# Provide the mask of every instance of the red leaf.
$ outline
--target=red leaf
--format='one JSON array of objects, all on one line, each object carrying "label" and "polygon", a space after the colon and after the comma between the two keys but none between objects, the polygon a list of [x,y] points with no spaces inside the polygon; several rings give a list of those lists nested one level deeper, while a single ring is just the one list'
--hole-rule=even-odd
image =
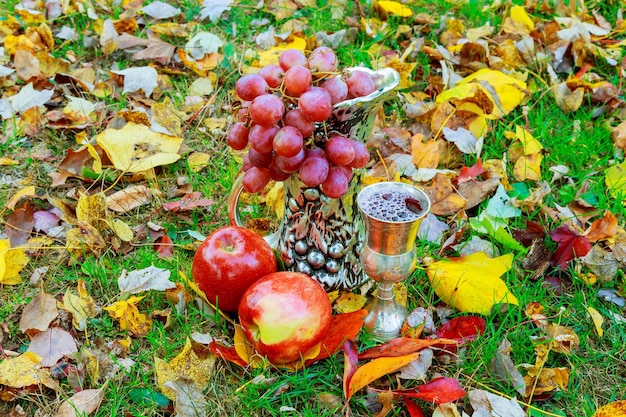
[{"label": "red leaf", "polygon": [[410,417],[425,417],[425,416],[420,407],[407,397],[403,397],[403,398],[405,406],[408,412]]},{"label": "red leaf", "polygon": [[465,166],[461,168],[461,173],[457,176],[456,180],[458,184],[474,179],[480,175],[486,172],[482,164],[482,160],[479,158],[476,164],[470,167]]},{"label": "red leaf", "polygon": [[242,367],[247,367],[248,363],[241,358],[237,353],[234,346],[230,347],[225,346],[217,343],[215,341],[211,341],[209,345],[209,350],[212,354],[217,355],[224,359],[234,363]]},{"label": "red leaf", "polygon": [[158,254],[158,258],[165,259],[172,258],[174,254],[173,245],[173,241],[165,234],[160,237],[156,239],[154,247]]},{"label": "red leaf", "polygon": [[591,249],[591,244],[587,238],[577,234],[566,225],[565,225],[551,231],[550,236],[552,240],[558,243],[558,247],[551,260],[553,266],[559,265],[561,268],[566,269],[569,262],[575,257],[581,257],[586,255]]},{"label": "red leaf", "polygon": [[368,312],[364,309],[353,312],[335,315],[333,321],[327,334],[322,342],[320,353],[314,358],[307,360],[305,365],[307,366],[314,362],[324,359],[339,352],[343,347],[345,341],[353,339],[357,336],[363,325],[363,321]]},{"label": "red leaf", "polygon": [[456,340],[440,339],[419,339],[404,337],[400,337],[373,348],[367,349],[359,354],[359,360],[372,359],[382,357],[393,357],[404,356],[418,351],[430,346],[439,345],[456,344]]},{"label": "red leaf", "polygon": [[527,221],[525,230],[514,230],[513,233],[514,238],[524,245],[524,246],[529,247],[535,239],[543,239],[545,235],[545,232],[543,228],[539,223],[531,221]]},{"label": "red leaf", "polygon": [[466,342],[474,340],[485,332],[486,326],[486,320],[477,316],[463,316],[461,317],[457,317],[452,319],[438,328],[436,332],[436,335],[441,338],[452,339],[458,340],[460,342]]},{"label": "red leaf", "polygon": [[462,389],[458,380],[451,378],[439,377],[426,384],[409,389],[391,391],[395,394],[406,396],[413,398],[417,398],[422,400],[439,404],[455,401],[465,396],[466,392]]},{"label": "red leaf", "polygon": [[352,340],[346,340],[343,346],[344,354],[344,367],[343,384],[344,396],[349,400],[348,389],[352,378],[356,372],[358,368],[358,353],[355,345]]},{"label": "red leaf", "polygon": [[191,210],[197,207],[213,206],[215,202],[211,200],[203,198],[202,193],[198,192],[192,192],[184,195],[180,200],[172,202],[164,203],[163,208],[168,211],[178,212]]}]

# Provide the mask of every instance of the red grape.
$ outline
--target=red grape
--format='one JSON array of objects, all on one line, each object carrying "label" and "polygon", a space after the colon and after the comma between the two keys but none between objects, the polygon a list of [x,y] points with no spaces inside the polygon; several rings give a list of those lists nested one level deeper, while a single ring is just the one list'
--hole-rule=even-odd
[{"label": "red grape", "polygon": [[270,173],[268,169],[264,168],[253,167],[244,173],[242,181],[243,188],[250,193],[257,193],[263,189],[269,182],[270,178]]},{"label": "red grape", "polygon": [[283,68],[278,65],[272,64],[264,67],[260,70],[258,74],[265,79],[270,88],[277,88],[282,84],[283,80],[285,74]]},{"label": "red grape", "polygon": [[248,142],[249,131],[242,122],[238,122],[233,124],[229,130],[227,136],[227,140],[228,144],[232,149],[237,150],[243,150],[247,146]]},{"label": "red grape", "polygon": [[332,49],[328,47],[322,46],[312,51],[308,58],[308,66],[312,72],[332,72],[337,70],[337,66],[338,64],[336,55]]},{"label": "red grape", "polygon": [[309,148],[305,149],[305,154],[306,158],[314,157],[325,158],[326,160],[326,153],[324,149],[323,148],[319,148],[315,147],[317,148]]},{"label": "red grape", "polygon": [[331,102],[332,100],[332,98],[329,92],[325,89],[321,87],[317,86],[311,86],[306,89],[307,92],[312,91],[317,91],[323,94],[327,97],[328,101]]},{"label": "red grape", "polygon": [[249,156],[247,153],[242,159],[242,169],[244,172],[248,170],[252,167],[254,166],[250,161]]},{"label": "red grape", "polygon": [[252,148],[261,153],[271,153],[273,149],[273,141],[276,134],[279,130],[279,127],[275,125],[270,126],[254,125],[251,129],[249,135],[249,141]]},{"label": "red grape", "polygon": [[303,148],[304,143],[302,134],[297,128],[289,126],[285,126],[276,133],[273,143],[273,148],[276,154],[285,157],[292,157],[297,155]]},{"label": "red grape", "polygon": [[283,121],[285,126],[291,126],[297,128],[301,133],[304,138],[310,137],[313,133],[315,128],[314,122],[306,118],[299,109],[295,109],[287,112],[284,117]]},{"label": "red grape", "polygon": [[249,160],[252,165],[261,168],[267,168],[272,161],[273,157],[273,153],[262,153],[255,150],[254,148],[250,147],[248,150],[248,156],[247,154]]},{"label": "red grape", "polygon": [[270,163],[270,164],[268,168],[270,175],[271,179],[275,181],[284,181],[291,176],[291,173],[287,173],[282,171],[276,164],[274,160]]},{"label": "red grape", "polygon": [[353,173],[352,168],[351,168],[347,166],[337,166],[337,168],[341,169],[348,181],[348,183],[352,180],[353,176]]},{"label": "red grape", "polygon": [[289,94],[295,96],[299,96],[307,90],[311,83],[312,79],[311,73],[309,69],[301,65],[295,65],[289,69],[285,72],[284,81],[284,85],[286,89]]},{"label": "red grape", "polygon": [[276,124],[281,120],[284,112],[284,104],[280,97],[272,94],[264,94],[255,98],[250,105],[250,117],[257,125],[270,126]]},{"label": "red grape", "polygon": [[352,146],[355,151],[355,156],[353,160],[348,164],[349,167],[354,168],[362,168],[366,166],[370,159],[370,153],[366,145],[356,140],[351,140]]},{"label": "red grape", "polygon": [[237,112],[237,116],[240,122],[247,123],[247,122],[249,118],[249,107],[251,103],[251,101],[243,101],[240,108],[239,108]]},{"label": "red grape", "polygon": [[302,182],[309,187],[314,187],[323,183],[327,178],[329,170],[329,163],[325,158],[315,157],[306,157],[299,169],[298,174]]},{"label": "red grape", "polygon": [[322,83],[321,86],[323,88],[330,94],[331,98],[331,104],[335,104],[345,100],[348,95],[348,87],[346,83],[339,77],[335,77],[327,80]]},{"label": "red grape", "polygon": [[325,121],[330,115],[332,111],[332,105],[327,95],[318,90],[306,91],[301,95],[298,101],[298,106],[304,116],[312,121],[317,122]]},{"label": "red grape", "polygon": [[353,98],[366,96],[372,93],[377,89],[374,82],[370,75],[363,71],[355,70],[350,73],[350,75],[344,79],[348,87],[348,97]]},{"label": "red grape", "polygon": [[330,167],[328,173],[326,180],[321,184],[321,189],[323,193],[327,196],[331,198],[339,198],[345,194],[347,190],[348,186],[348,180],[341,168],[337,167]]},{"label": "red grape", "polygon": [[355,151],[352,144],[352,141],[342,136],[336,135],[329,139],[326,145],[326,153],[329,160],[336,165],[347,165],[351,163],[355,156]]},{"label": "red grape", "polygon": [[307,63],[307,59],[304,54],[300,51],[295,49],[288,49],[281,53],[279,57],[279,64],[286,72],[290,68],[296,65],[300,65],[305,66]]},{"label": "red grape", "polygon": [[268,88],[268,84],[263,77],[257,74],[247,74],[240,78],[236,83],[235,89],[237,93],[242,100],[249,101],[254,99],[258,96],[265,94]]},{"label": "red grape", "polygon": [[285,157],[278,155],[275,156],[274,160],[278,168],[284,172],[289,173],[293,173],[297,171],[300,167],[305,157],[304,149],[299,152],[299,153],[292,157]]}]

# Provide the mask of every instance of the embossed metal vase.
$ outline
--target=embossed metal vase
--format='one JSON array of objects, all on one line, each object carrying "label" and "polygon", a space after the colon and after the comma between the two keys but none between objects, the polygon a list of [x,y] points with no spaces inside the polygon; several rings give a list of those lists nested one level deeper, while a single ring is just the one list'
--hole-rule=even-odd
[{"label": "embossed metal vase", "polygon": [[[287,270],[306,273],[311,276],[328,291],[343,289],[350,290],[363,284],[368,278],[363,271],[360,258],[365,246],[364,230],[361,215],[356,203],[356,196],[360,188],[361,173],[356,169],[347,191],[343,197],[336,199],[326,196],[319,187],[308,187],[301,182],[296,173],[284,182],[284,191],[285,211],[277,231],[265,237],[272,247],[276,249],[283,261]],[[367,72],[373,77],[378,89],[368,96],[347,100],[336,104],[329,120],[316,126],[314,141],[321,146],[334,133],[365,142],[371,132],[376,114],[380,106],[399,83],[399,75],[395,70],[388,68],[376,71],[356,66],[345,71],[358,70]],[[242,190],[240,176],[231,193],[229,203],[229,216],[232,225],[243,225],[237,208],[239,196]]]}]

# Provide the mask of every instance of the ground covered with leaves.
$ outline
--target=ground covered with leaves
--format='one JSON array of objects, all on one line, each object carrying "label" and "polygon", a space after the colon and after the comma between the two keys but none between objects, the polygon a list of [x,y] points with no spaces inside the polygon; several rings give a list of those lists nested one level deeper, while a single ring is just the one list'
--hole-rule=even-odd
[{"label": "ground covered with leaves", "polygon": [[[0,222],[0,414],[10,416],[250,416],[254,415],[495,416],[625,416],[626,398],[626,241],[624,197],[626,193],[626,111],[624,100],[626,25],[619,0],[458,2],[309,0],[62,1],[8,0],[0,8]],[[369,292],[331,293],[337,314],[332,335],[343,352],[290,369],[277,368],[244,350],[235,317],[219,313],[206,302],[190,279],[192,253],[207,234],[228,222],[227,197],[242,162],[226,145],[226,133],[240,104],[233,89],[237,78],[270,63],[286,48],[310,51],[322,44],[336,50],[341,66],[392,67],[402,76],[400,86],[380,111],[368,144],[373,159],[363,173],[364,184],[385,180],[406,181],[424,189],[433,204],[416,241],[422,266],[397,292],[397,299],[411,310],[402,338],[382,345],[358,331]],[[271,227],[282,204],[280,183],[255,196],[241,198],[249,227],[264,231]],[[344,345],[337,336],[354,336]]]}]

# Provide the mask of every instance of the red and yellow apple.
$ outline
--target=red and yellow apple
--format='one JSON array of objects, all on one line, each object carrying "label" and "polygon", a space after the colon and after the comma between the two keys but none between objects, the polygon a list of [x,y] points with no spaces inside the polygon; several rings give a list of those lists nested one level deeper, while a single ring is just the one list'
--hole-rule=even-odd
[{"label": "red and yellow apple", "polygon": [[241,300],[238,311],[240,323],[249,342],[253,345],[257,352],[267,357],[270,362],[277,365],[290,363],[317,354],[332,322],[332,308],[327,294],[321,285],[306,274],[284,271],[270,274],[252,284],[246,291]]},{"label": "red and yellow apple", "polygon": [[217,306],[222,310],[230,312],[237,311],[241,297],[249,286],[262,277],[277,271],[276,259],[271,247],[261,236],[246,228],[235,226],[227,226],[216,230],[207,237],[199,247],[194,257],[192,265],[192,276],[199,289],[204,292],[209,302]]}]

